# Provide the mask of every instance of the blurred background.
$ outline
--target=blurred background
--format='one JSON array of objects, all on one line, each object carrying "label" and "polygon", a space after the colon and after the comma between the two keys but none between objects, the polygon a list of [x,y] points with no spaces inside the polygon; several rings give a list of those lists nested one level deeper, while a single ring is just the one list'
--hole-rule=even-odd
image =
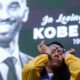
[{"label": "blurred background", "polygon": [[41,40],[45,40],[46,43],[49,43],[53,41],[58,41],[63,44],[66,50],[71,49],[69,48],[74,48],[76,51],[76,55],[79,56],[80,56],[80,0],[28,0],[28,4],[29,8],[30,9],[28,22],[25,23],[20,35],[20,40],[19,42],[21,51],[23,51],[23,52],[32,56],[34,56],[38,55],[38,52],[37,47]]}]

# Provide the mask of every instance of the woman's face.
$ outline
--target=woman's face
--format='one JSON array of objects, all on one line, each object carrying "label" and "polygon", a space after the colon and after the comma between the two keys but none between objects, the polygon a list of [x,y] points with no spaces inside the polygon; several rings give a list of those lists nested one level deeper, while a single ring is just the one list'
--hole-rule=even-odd
[{"label": "woman's face", "polygon": [[58,67],[62,64],[63,60],[63,57],[64,49],[59,46],[60,45],[53,44],[49,46],[51,58],[48,64],[48,66],[54,67]]}]

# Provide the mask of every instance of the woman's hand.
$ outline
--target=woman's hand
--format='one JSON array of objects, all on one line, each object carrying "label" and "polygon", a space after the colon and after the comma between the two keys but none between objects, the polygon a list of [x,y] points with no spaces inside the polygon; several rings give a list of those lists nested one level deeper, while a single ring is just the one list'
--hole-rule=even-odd
[{"label": "woman's hand", "polygon": [[38,46],[38,49],[39,53],[43,54],[48,53],[50,53],[50,51],[48,47],[49,46],[46,46],[44,39],[43,42],[42,40]]}]

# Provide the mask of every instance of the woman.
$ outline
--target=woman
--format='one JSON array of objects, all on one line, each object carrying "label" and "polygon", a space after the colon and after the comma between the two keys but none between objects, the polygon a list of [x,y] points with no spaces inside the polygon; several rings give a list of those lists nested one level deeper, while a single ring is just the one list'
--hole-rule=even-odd
[{"label": "woman", "polygon": [[45,42],[43,41],[39,44],[38,49],[39,49],[39,53],[41,53],[41,54],[32,60],[27,64],[24,65],[22,73],[22,80],[69,80],[70,78],[70,74],[67,66],[64,62],[64,57],[63,59],[64,51],[64,47],[58,42],[53,42],[47,45],[47,46],[43,43]]}]

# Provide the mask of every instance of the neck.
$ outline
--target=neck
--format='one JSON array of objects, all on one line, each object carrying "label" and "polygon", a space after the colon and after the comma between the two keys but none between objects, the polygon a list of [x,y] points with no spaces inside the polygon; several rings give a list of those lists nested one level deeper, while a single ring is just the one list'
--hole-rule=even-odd
[{"label": "neck", "polygon": [[50,67],[46,66],[46,69],[48,73],[53,73],[53,71]]},{"label": "neck", "polygon": [[46,68],[47,72],[49,73],[53,73],[53,71],[57,69],[57,66],[51,66],[47,65]]}]

